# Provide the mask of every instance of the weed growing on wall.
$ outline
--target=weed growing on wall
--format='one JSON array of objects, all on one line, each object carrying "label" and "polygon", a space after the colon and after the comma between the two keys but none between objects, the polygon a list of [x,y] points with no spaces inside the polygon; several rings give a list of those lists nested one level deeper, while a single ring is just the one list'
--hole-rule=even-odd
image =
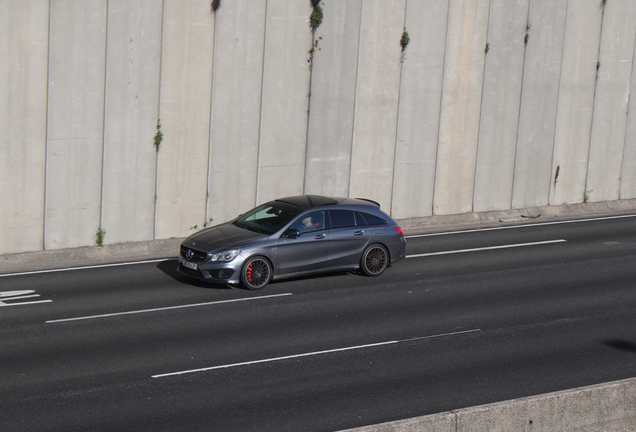
[{"label": "weed growing on wall", "polygon": [[400,64],[401,62],[402,64],[405,59],[405,54],[406,56],[405,50],[408,45],[410,41],[410,38],[408,33],[405,27],[400,40],[401,50]]},{"label": "weed growing on wall", "polygon": [[402,52],[404,52],[410,41],[410,38],[408,33],[404,27],[404,30],[400,40],[400,43]]},{"label": "weed growing on wall", "polygon": [[221,4],[221,0],[213,0],[211,3],[211,8],[213,13],[216,13],[219,8]]},{"label": "weed growing on wall", "polygon": [[309,23],[313,34],[321,24],[323,19],[323,12],[322,8],[320,4],[322,2],[311,1],[313,9],[311,14]]},{"label": "weed growing on wall", "polygon": [[319,41],[323,37],[315,38],[315,32],[322,22],[323,18],[323,12],[320,0],[311,0],[311,4],[313,9],[310,17],[309,22],[312,33],[312,45],[308,53],[308,58],[309,68],[311,72],[313,69],[313,64],[314,54],[316,50],[321,50],[318,46]]},{"label": "weed growing on wall", "polygon": [[213,220],[213,218],[209,218],[209,220],[203,222],[202,226],[199,229],[199,225],[197,224],[194,225],[189,228],[189,230],[193,230],[198,231],[196,230],[204,229],[211,225],[211,223]]},{"label": "weed growing on wall", "polygon": [[101,226],[97,228],[95,236],[95,242],[97,246],[101,246],[103,245],[103,241],[106,234],[106,231]]},{"label": "weed growing on wall", "polygon": [[155,136],[154,139],[154,145],[157,152],[159,151],[159,148],[162,141],[163,135],[161,131],[160,119],[159,119],[156,127],[157,131]]},{"label": "weed growing on wall", "polygon": [[489,54],[488,53],[490,49],[490,44],[487,42],[484,50],[485,54]]}]

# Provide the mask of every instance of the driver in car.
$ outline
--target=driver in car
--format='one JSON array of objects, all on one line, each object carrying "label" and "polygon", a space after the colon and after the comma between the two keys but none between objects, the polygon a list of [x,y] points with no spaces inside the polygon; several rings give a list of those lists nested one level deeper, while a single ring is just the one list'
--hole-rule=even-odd
[{"label": "driver in car", "polygon": [[313,229],[317,229],[319,226],[319,222],[313,223],[312,225],[312,219],[310,215],[302,220],[302,223],[303,227],[302,232],[305,232]]}]

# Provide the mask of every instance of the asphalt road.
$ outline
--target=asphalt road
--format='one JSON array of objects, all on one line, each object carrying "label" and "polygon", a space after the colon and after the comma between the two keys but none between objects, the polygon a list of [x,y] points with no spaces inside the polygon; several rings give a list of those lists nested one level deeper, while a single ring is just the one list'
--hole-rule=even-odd
[{"label": "asphalt road", "polygon": [[407,242],[407,257],[376,279],[345,273],[275,282],[258,292],[199,283],[175,274],[176,260],[0,277],[0,431],[197,431],[333,431],[626,378],[636,377],[636,216],[607,219],[411,237]]}]

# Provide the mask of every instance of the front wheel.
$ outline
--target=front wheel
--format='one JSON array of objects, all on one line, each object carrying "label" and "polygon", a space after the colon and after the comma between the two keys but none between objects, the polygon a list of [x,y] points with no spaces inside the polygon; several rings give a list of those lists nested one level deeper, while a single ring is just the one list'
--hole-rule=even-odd
[{"label": "front wheel", "polygon": [[241,274],[241,281],[245,287],[251,290],[257,290],[262,288],[271,280],[272,269],[268,260],[263,257],[258,256],[249,259],[243,266]]},{"label": "front wheel", "polygon": [[388,264],[388,253],[386,248],[379,244],[374,244],[365,249],[361,261],[361,268],[364,274],[368,276],[378,276],[384,272]]}]

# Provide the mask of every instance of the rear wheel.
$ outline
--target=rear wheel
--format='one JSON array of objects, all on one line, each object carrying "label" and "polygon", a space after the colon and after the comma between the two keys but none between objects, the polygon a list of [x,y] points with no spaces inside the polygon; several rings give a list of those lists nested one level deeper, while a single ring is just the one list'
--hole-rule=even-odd
[{"label": "rear wheel", "polygon": [[379,244],[374,244],[365,249],[361,261],[361,268],[364,274],[368,276],[378,276],[384,272],[388,264],[388,253],[385,247]]},{"label": "rear wheel", "polygon": [[257,290],[262,288],[271,280],[272,269],[268,260],[263,257],[258,256],[249,259],[244,265],[241,274],[241,281],[245,287],[251,290]]}]

